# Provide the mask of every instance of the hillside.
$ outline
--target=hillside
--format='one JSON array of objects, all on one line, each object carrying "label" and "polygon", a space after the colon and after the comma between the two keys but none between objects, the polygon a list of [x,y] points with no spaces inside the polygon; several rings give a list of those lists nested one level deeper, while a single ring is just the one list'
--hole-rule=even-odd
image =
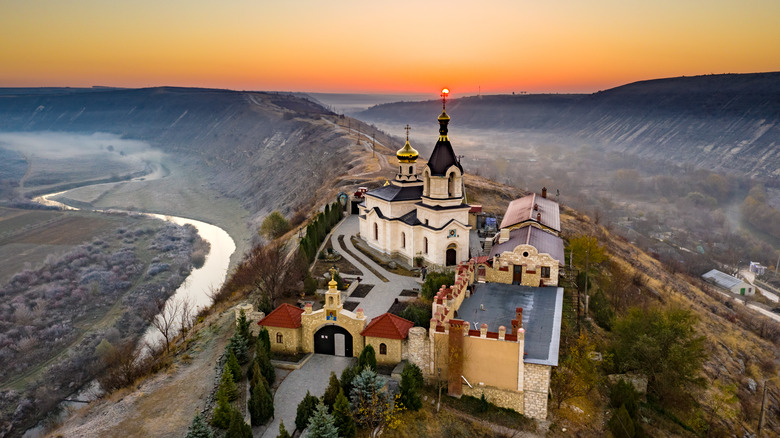
[{"label": "hillside", "polygon": [[[329,183],[372,156],[364,154],[370,147],[365,136],[356,142],[354,127],[362,126],[363,133],[371,128],[354,120],[349,121],[306,99],[287,94],[165,87],[144,89],[0,89],[0,132],[92,134],[97,133],[146,142],[155,150],[164,152],[161,166],[174,170],[173,178],[153,186],[162,200],[151,200],[124,193],[108,196],[91,195],[89,199],[97,199],[96,208],[143,206],[148,210],[199,218],[218,224],[226,220],[197,205],[173,208],[163,195],[167,191],[186,192],[187,196],[208,195],[213,200],[225,197],[240,201],[242,211],[233,208],[233,217],[244,217],[247,227],[243,230],[229,230],[236,240],[250,239],[262,216],[277,208],[288,215],[300,208],[310,209],[318,197],[336,195],[328,192]],[[378,151],[384,151],[383,144],[395,145],[394,140],[377,133]],[[55,191],[56,185],[49,184],[46,190]],[[74,183],[66,178],[61,184]],[[35,187],[24,187],[34,192]]]},{"label": "hillside", "polygon": [[[476,96],[454,99],[448,103],[447,110],[459,126],[500,131],[530,131],[571,138],[613,151],[631,153],[644,157],[773,180],[780,176],[780,150],[777,146],[780,135],[780,72],[769,73],[716,75],[673,78],[642,81],[587,95],[512,95]],[[437,101],[393,103],[375,106],[359,114],[361,119],[386,123],[418,123],[427,121],[440,105]]]}]

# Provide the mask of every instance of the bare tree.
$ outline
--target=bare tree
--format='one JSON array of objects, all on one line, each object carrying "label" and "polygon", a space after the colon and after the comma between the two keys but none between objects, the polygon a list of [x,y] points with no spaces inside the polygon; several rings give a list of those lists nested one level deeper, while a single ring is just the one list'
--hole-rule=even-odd
[{"label": "bare tree", "polygon": [[248,262],[254,275],[254,284],[257,289],[266,294],[272,307],[276,307],[276,299],[294,290],[298,282],[302,279],[301,258],[297,250],[289,251],[286,245],[277,240],[266,244],[260,244],[254,247],[249,256]]},{"label": "bare tree", "polygon": [[180,299],[180,304],[179,331],[184,339],[187,335],[192,326],[192,323],[194,307],[188,297],[185,296]]},{"label": "bare tree", "polygon": [[161,299],[157,299],[157,307],[159,308],[159,312],[151,321],[152,326],[156,328],[160,332],[164,339],[166,351],[169,352],[170,342],[176,334],[175,330],[177,319],[181,312],[181,301],[175,299],[171,299],[164,301]]}]

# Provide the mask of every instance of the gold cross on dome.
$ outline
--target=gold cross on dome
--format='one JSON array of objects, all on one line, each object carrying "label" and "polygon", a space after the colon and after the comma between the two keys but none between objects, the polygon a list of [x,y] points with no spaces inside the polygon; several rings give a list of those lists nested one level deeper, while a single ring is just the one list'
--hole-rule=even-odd
[{"label": "gold cross on dome", "polygon": [[404,128],[406,131],[406,139],[408,142],[409,138],[409,132],[411,129],[410,125],[408,123]]},{"label": "gold cross on dome", "polygon": [[329,271],[331,274],[331,280],[334,280],[335,282],[335,275],[337,272],[337,268],[336,270],[335,266],[332,266],[330,270]]}]

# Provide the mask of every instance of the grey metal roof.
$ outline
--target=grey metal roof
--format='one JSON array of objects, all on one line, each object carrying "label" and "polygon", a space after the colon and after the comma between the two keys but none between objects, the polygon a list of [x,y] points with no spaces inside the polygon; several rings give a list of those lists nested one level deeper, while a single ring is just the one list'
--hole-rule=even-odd
[{"label": "grey metal roof", "polygon": [[[531,194],[522,198],[517,199],[511,202],[508,206],[502,221],[500,228],[504,228],[524,222],[529,221],[534,221],[557,231],[561,231],[559,206],[557,202],[551,200],[535,194]],[[537,220],[537,214],[541,214],[540,220]],[[539,208],[534,210],[534,205]]]},{"label": "grey metal roof", "polygon": [[417,200],[421,199],[423,191],[423,185],[413,186],[398,186],[392,183],[368,192],[364,195],[375,197],[387,201],[402,201]]},{"label": "grey metal roof", "polygon": [[415,209],[404,215],[400,217],[400,220],[405,223],[413,226],[422,224],[421,223],[417,217],[417,210]]},{"label": "grey metal roof", "polygon": [[507,251],[511,251],[517,246],[523,244],[529,244],[535,247],[541,253],[545,253],[549,254],[562,265],[565,264],[564,249],[564,245],[562,239],[548,232],[529,225],[528,226],[510,231],[510,240],[493,246],[488,257],[492,257]]},{"label": "grey metal roof", "polygon": [[523,307],[523,327],[525,331],[525,362],[553,366],[557,366],[558,362],[563,296],[563,288],[551,287],[531,287],[497,283],[475,284],[475,294],[464,301],[457,312],[457,317],[471,323],[472,329],[486,323],[490,332],[497,332],[500,325],[507,327],[507,334],[511,333],[511,322],[515,317],[515,308]]},{"label": "grey metal roof", "polygon": [[427,164],[431,172],[431,175],[444,176],[447,170],[452,166],[456,167],[463,173],[462,167],[456,156],[449,140],[445,140],[439,139],[436,144],[432,152]]},{"label": "grey metal roof", "polygon": [[706,279],[711,280],[717,284],[717,285],[727,289],[730,289],[735,286],[744,282],[737,278],[717,270],[714,269],[701,276]]}]

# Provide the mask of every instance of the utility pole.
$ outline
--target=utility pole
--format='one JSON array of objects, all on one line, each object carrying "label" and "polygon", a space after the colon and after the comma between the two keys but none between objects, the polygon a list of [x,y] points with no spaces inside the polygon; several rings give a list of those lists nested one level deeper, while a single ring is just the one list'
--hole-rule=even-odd
[{"label": "utility pole", "polygon": [[589,301],[589,246],[586,250],[586,263],[585,278],[586,282],[585,287],[584,313],[586,321],[588,317]]},{"label": "utility pole", "polygon": [[759,421],[756,436],[760,438],[764,419],[764,413],[766,400],[767,388],[768,381],[765,379],[764,384],[762,402],[760,410]]},{"label": "utility pole", "polygon": [[439,366],[438,371],[438,394],[437,409],[437,413],[439,412],[440,408],[441,392],[442,388],[441,379],[441,369]]}]

